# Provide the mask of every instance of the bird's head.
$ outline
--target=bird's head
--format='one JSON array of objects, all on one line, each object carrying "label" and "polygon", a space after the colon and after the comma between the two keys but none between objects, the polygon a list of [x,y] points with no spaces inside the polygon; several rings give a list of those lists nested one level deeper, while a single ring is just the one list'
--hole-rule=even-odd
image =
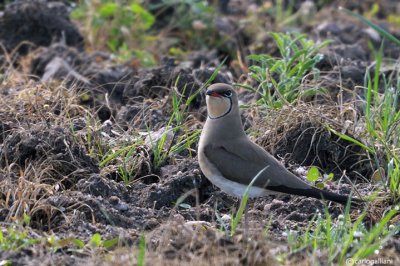
[{"label": "bird's head", "polygon": [[238,110],[238,100],[237,95],[233,87],[227,84],[221,83],[217,83],[208,87],[206,94],[206,98],[208,115],[210,119],[216,119],[224,117],[228,115],[232,112]]}]

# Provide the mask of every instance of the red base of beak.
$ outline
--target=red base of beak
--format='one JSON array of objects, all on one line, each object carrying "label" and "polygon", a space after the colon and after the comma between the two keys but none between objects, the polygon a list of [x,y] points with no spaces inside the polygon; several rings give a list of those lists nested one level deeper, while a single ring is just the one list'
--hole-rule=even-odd
[{"label": "red base of beak", "polygon": [[208,93],[206,93],[210,96],[215,97],[220,97],[222,96],[218,93],[213,91],[214,92]]}]

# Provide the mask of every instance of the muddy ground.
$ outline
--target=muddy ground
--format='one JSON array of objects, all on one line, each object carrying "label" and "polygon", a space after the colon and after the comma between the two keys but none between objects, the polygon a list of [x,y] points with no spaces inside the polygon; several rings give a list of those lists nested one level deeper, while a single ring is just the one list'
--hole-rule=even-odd
[{"label": "muddy ground", "polygon": [[[15,265],[100,265],[136,263],[140,235],[145,234],[147,246],[146,259],[149,265],[188,265],[222,264],[265,265],[278,264],[278,254],[290,252],[286,243],[288,230],[301,232],[317,212],[323,213],[324,204],[319,200],[290,196],[272,196],[250,201],[249,207],[249,228],[251,240],[243,238],[243,224],[236,237],[231,238],[221,230],[224,226],[219,218],[228,219],[239,201],[221,192],[208,181],[201,172],[196,157],[197,141],[175,154],[168,148],[201,129],[206,117],[204,91],[194,98],[183,114],[183,130],[171,131],[164,151],[169,154],[158,163],[148,135],[154,138],[166,131],[172,112],[172,91],[185,100],[205,85],[221,62],[223,66],[212,82],[256,84],[247,76],[249,62],[244,56],[254,53],[266,53],[277,56],[277,49],[268,31],[295,31],[307,33],[314,40],[332,39],[332,43],[321,52],[325,57],[316,67],[322,71],[318,85],[329,93],[305,99],[299,103],[275,111],[261,107],[243,109],[242,116],[245,127],[253,140],[275,156],[291,170],[301,176],[310,165],[318,166],[325,173],[334,173],[334,179],[325,185],[329,190],[343,194],[349,193],[354,185],[360,195],[367,195],[380,185],[370,181],[376,167],[368,154],[358,146],[329,132],[324,124],[362,141],[364,134],[360,129],[360,102],[365,70],[374,61],[369,45],[379,47],[382,38],[366,26],[337,9],[340,5],[362,13],[369,11],[373,0],[351,5],[348,1],[316,1],[312,5],[312,19],[301,19],[290,25],[277,25],[271,13],[261,11],[272,1],[220,1],[213,22],[213,34],[224,41],[216,47],[206,46],[177,59],[166,54],[159,56],[156,67],[144,68],[134,60],[117,63],[107,51],[89,51],[79,24],[70,20],[68,15],[72,8],[70,1],[39,1],[12,1],[8,4],[1,3],[0,28],[0,196],[0,220],[3,230],[21,219],[24,213],[30,217],[29,225],[19,225],[16,230],[26,230],[29,237],[40,239],[40,243],[17,250],[0,251],[1,258]],[[400,9],[398,1],[379,1],[381,8],[373,20],[399,38],[400,30],[385,21],[388,15]],[[87,244],[96,232],[104,239],[118,238],[117,248],[77,249],[71,239],[77,238]],[[380,252],[391,259],[400,264],[400,240],[395,236]],[[372,206],[365,222],[371,226],[394,202],[384,201]],[[281,264],[313,264],[305,249],[286,258]],[[397,60],[400,55],[400,48],[386,41],[384,56]],[[158,12],[154,32],[162,32],[163,21],[168,20],[169,11]],[[239,98],[246,104],[255,103],[256,97],[244,89],[239,89]],[[343,206],[328,204],[329,211],[335,218],[343,212]],[[62,239],[54,248],[47,240],[51,236]],[[322,252],[315,260],[323,264],[327,256]],[[303,7],[296,5],[295,12]]]}]

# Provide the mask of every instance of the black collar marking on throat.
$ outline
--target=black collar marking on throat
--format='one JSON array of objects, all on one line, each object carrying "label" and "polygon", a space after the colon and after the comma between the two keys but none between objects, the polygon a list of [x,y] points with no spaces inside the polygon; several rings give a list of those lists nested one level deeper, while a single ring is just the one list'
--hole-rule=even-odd
[{"label": "black collar marking on throat", "polygon": [[213,120],[221,118],[225,116],[230,113],[230,112],[232,108],[232,100],[229,96],[230,104],[230,106],[228,110],[223,114],[219,116],[215,117],[210,117],[212,116],[208,115],[209,118]]}]

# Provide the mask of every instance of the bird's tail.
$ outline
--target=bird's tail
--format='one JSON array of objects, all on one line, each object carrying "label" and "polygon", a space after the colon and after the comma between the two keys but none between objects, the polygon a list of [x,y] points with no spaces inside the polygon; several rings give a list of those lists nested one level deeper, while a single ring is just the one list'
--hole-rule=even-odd
[{"label": "bird's tail", "polygon": [[349,200],[352,207],[358,207],[362,205],[363,201],[357,198],[353,198],[349,196],[345,195],[341,195],[331,192],[318,189],[319,188],[312,187],[310,192],[312,192],[310,196],[315,198],[320,199],[331,201],[345,205],[347,204]]},{"label": "bird's tail", "polygon": [[346,205],[350,198],[350,203],[352,207],[361,207],[364,201],[363,200],[344,195],[340,195],[332,192],[322,190],[314,187],[305,188],[295,188],[284,186],[276,186],[272,187],[266,187],[273,191],[289,194],[292,194],[300,196],[312,197],[317,199],[321,199],[331,201],[342,204],[342,205]]}]

